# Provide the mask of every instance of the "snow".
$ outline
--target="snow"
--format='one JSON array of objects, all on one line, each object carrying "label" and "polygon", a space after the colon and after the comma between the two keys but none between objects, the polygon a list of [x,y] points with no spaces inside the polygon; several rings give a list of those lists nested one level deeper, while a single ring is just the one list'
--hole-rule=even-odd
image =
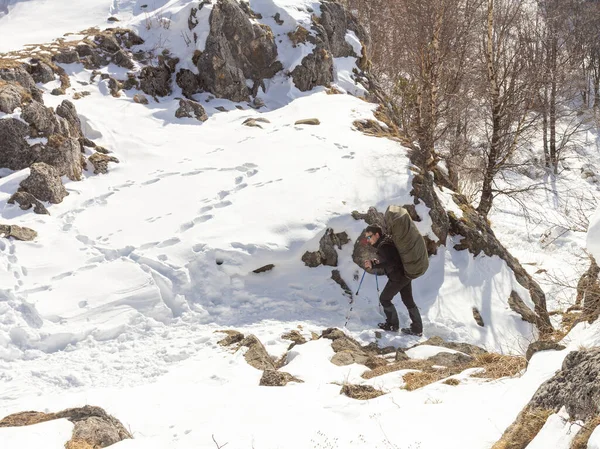
[{"label": "snow", "polygon": [[21,427],[0,427],[0,439],[3,449],[19,449],[28,448],[33,449],[37,448],[54,449],[63,449],[66,442],[70,440],[74,425],[66,419],[59,419],[29,426]]},{"label": "snow", "polygon": [[600,260],[600,207],[596,212],[591,218],[588,232],[587,237],[587,246],[589,250],[596,260]]},{"label": "snow", "polygon": [[[412,359],[423,359],[452,349],[416,344],[432,336],[479,345],[491,351],[522,354],[537,334],[507,303],[513,290],[533,309],[530,296],[501,258],[454,250],[460,239],[451,236],[430,260],[430,270],[412,285],[424,322],[424,338],[375,331],[381,319],[376,280],[367,275],[353,304],[331,277],[332,267],[306,268],[300,258],[305,251],[315,251],[326,228],[347,232],[352,242],[339,250],[339,272],[355,293],[363,270],[351,260],[353,246],[366,224],[353,219],[350,212],[411,203],[413,173],[406,149],[394,141],[365,136],[352,126],[355,120],[374,119],[375,105],[349,95],[326,95],[323,88],[301,93],[282,72],[266,82],[258,95],[267,105],[259,110],[202,94],[195,95],[210,117],[205,123],[174,117],[181,91],[145,106],[133,102],[134,89],[114,99],[100,79],[85,87],[91,94],[75,102],[86,136],[112,151],[121,163],[111,164],[107,176],[86,172],[82,182],[65,181],[69,194],[60,205],[46,204],[51,215],[39,216],[6,202],[30,170],[0,172],[0,215],[2,222],[31,227],[40,233],[33,243],[0,239],[0,416],[24,410],[56,411],[87,404],[102,406],[132,430],[135,439],[113,445],[117,449],[166,448],[175,449],[227,447],[285,448],[490,448],[539,387],[558,370],[569,351],[600,345],[600,324],[579,323],[564,340],[567,350],[537,352],[521,376],[490,381],[471,377],[472,369],[456,375],[458,387],[438,382],[412,392],[403,389],[405,369],[366,380],[364,365],[335,366],[330,339],[310,339],[327,327],[339,327],[360,342],[405,348]],[[0,15],[1,51],[36,44],[95,25],[106,28],[109,14],[118,17],[122,27],[133,27],[146,41],[144,49],[168,49],[181,59],[179,68],[197,69],[189,62],[194,50],[205,50],[211,3],[198,11],[197,42],[186,45],[189,13],[199,3],[186,0],[57,2],[51,0],[11,1],[8,14]],[[528,228],[514,205],[499,199],[491,217],[494,230],[531,273],[542,267],[578,266],[572,254],[584,247],[584,232],[571,232],[542,244],[543,224]],[[319,2],[302,0],[250,0],[250,6],[274,32],[284,71],[293,70],[312,49],[310,42],[294,47],[286,34],[301,25],[310,30],[311,14],[320,15]],[[223,328],[256,335],[273,358],[286,357],[283,370],[302,380],[282,387],[259,387],[262,372],[248,365],[241,350],[219,346]],[[64,420],[21,429],[0,429],[0,447],[63,447],[73,425]],[[571,436],[561,413],[552,416],[530,447],[568,447]],[[335,58],[335,88],[358,96],[366,91],[351,78],[357,58]],[[362,402],[339,394],[343,384],[371,385],[387,394]],[[600,237],[600,210],[591,221],[587,247],[598,256]],[[537,198],[540,215],[576,181],[556,182],[556,197]],[[79,64],[63,65],[75,87],[92,75]],[[433,236],[427,207],[422,203],[415,207],[422,220],[416,224],[423,234]],[[290,342],[280,336],[295,329],[311,341],[288,350]],[[49,95],[55,83],[41,86],[46,105],[55,107],[66,97]],[[448,190],[435,189],[445,207],[462,217]],[[268,118],[260,129],[243,126],[244,119]],[[127,71],[110,64],[103,72],[122,78]],[[320,126],[294,125],[297,119],[319,118]],[[396,299],[402,326],[409,324],[405,307]],[[362,48],[351,31],[345,37],[359,55]],[[274,270],[256,275],[252,270],[273,263]],[[482,328],[472,318],[476,307],[486,325]],[[600,447],[597,431],[589,447]],[[558,304],[553,289],[548,304]],[[279,12],[283,25],[272,17]]]},{"label": "snow", "polygon": [[588,444],[587,449],[600,449],[600,426],[598,426],[592,433],[588,441]]},{"label": "snow", "polygon": [[526,449],[544,449],[550,447],[554,449],[569,449],[573,440],[578,432],[582,427],[581,423],[573,423],[569,421],[569,416],[564,407],[556,414],[552,414],[548,419],[542,428],[533,440],[526,447]]}]

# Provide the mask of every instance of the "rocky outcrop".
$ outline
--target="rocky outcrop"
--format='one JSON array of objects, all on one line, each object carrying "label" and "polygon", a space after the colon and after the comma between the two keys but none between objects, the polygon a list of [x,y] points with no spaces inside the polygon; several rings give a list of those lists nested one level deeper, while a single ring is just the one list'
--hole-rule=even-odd
[{"label": "rocky outcrop", "polygon": [[53,134],[48,140],[46,147],[40,154],[38,161],[43,162],[53,167],[57,172],[59,176],[66,176],[70,179],[76,181],[80,180],[82,176],[82,160],[81,147],[78,140],[58,134]]},{"label": "rocky outcrop", "polygon": [[175,115],[178,118],[194,118],[199,121],[203,122],[209,119],[203,107],[198,103],[192,100],[186,99],[179,99],[179,108],[176,110]]},{"label": "rocky outcrop", "polygon": [[49,214],[49,213],[45,206],[36,198],[31,194],[27,192],[23,191],[18,191],[12,195],[8,201],[8,204],[13,204],[18,203],[20,208],[23,210],[28,210],[34,207],[34,213],[39,214]]},{"label": "rocky outcrop", "polygon": [[42,97],[42,93],[36,86],[36,82],[26,69],[27,66],[25,64],[15,67],[0,69],[0,80],[2,80],[19,84],[28,91],[32,99],[39,102],[43,102]]},{"label": "rocky outcrop", "polygon": [[188,99],[192,99],[192,95],[201,91],[198,76],[194,74],[191,70],[185,69],[181,69],[176,76],[176,83],[182,90],[183,95]]},{"label": "rocky outcrop", "polygon": [[55,168],[45,163],[34,163],[31,167],[31,175],[20,183],[20,189],[31,194],[39,200],[57,204],[61,202],[68,194],[61,181],[59,174]]},{"label": "rocky outcrop", "polygon": [[253,335],[249,335],[240,342],[240,345],[248,348],[244,355],[244,357],[248,363],[255,368],[261,370],[275,370],[276,368],[273,360],[257,337]]},{"label": "rocky outcrop", "polygon": [[486,350],[477,346],[465,343],[447,342],[440,337],[436,336],[418,344],[421,345],[437,346],[461,352],[468,355],[475,356],[488,353]]},{"label": "rocky outcrop", "polygon": [[31,125],[29,134],[33,137],[48,137],[56,132],[60,132],[58,122],[55,114],[52,108],[45,107],[44,105],[36,101],[32,101],[23,108],[21,118]]},{"label": "rocky outcrop", "polygon": [[525,357],[528,362],[529,362],[531,358],[535,353],[543,351],[552,350],[563,350],[567,348],[563,345],[552,341],[539,340],[530,344],[527,349]]},{"label": "rocky outcrop", "polygon": [[14,110],[22,105],[29,96],[26,90],[19,84],[12,82],[0,81],[0,112],[11,114]]},{"label": "rocky outcrop", "polygon": [[172,69],[163,56],[159,57],[159,63],[157,67],[147,66],[143,68],[139,76],[140,80],[140,89],[147,94],[155,98],[158,97],[170,95],[172,91],[171,86]]},{"label": "rocky outcrop", "polygon": [[0,142],[2,142],[2,151],[0,151],[0,167],[5,167],[14,170],[20,170],[29,166],[36,160],[39,153],[39,148],[31,147],[26,139],[29,134],[29,128],[27,124],[22,121],[14,118],[0,120]]},{"label": "rocky outcrop", "polygon": [[[197,63],[199,84],[202,89],[210,92],[219,97],[226,98],[233,101],[248,101],[251,93],[255,96],[264,79],[272,77],[283,68],[281,64],[277,59],[277,48],[274,36],[269,27],[252,22],[249,16],[236,0],[218,0],[210,15],[210,32],[206,42],[205,51],[199,56]],[[246,84],[247,79],[252,80],[255,86],[250,90]]]},{"label": "rocky outcrop", "polygon": [[55,76],[54,71],[50,65],[43,61],[38,59],[33,59],[30,63],[28,70],[32,77],[36,83],[47,83],[54,80]]},{"label": "rocky outcrop", "polygon": [[98,173],[104,174],[108,173],[108,163],[112,162],[115,163],[120,163],[119,159],[113,156],[107,155],[100,152],[96,152],[89,157],[89,162],[91,162],[94,167],[94,174],[100,174]]},{"label": "rocky outcrop", "polygon": [[68,124],[69,133],[70,137],[79,139],[84,137],[81,128],[81,122],[79,118],[75,107],[73,103],[68,100],[64,100],[56,109],[56,114],[60,117],[64,118]]},{"label": "rocky outcrop", "polygon": [[333,59],[329,50],[323,44],[318,47],[310,54],[303,59],[301,64],[296,67],[291,73],[295,86],[302,91],[308,91],[317,86],[327,86],[334,80],[333,71]]},{"label": "rocky outcrop", "polygon": [[337,233],[336,234],[332,228],[327,228],[324,235],[321,239],[319,245],[319,250],[315,252],[307,252],[302,256],[302,260],[308,267],[316,267],[320,265],[337,266],[338,256],[336,248],[341,249],[343,245],[350,241],[347,234],[345,232]]},{"label": "rocky outcrop", "polygon": [[31,411],[12,414],[0,420],[0,427],[14,427],[27,426],[57,419],[67,419],[74,424],[71,440],[66,443],[65,448],[92,449],[108,447],[123,440],[134,438],[118,419],[108,414],[101,407],[89,406],[69,409],[56,413],[46,413]]}]

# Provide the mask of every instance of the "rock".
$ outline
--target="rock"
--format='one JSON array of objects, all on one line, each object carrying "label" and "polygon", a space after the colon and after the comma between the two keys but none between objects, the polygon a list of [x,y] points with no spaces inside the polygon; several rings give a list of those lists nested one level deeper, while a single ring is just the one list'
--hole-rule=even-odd
[{"label": "rock", "polygon": [[[66,138],[61,135],[53,134],[48,139],[48,143],[45,149],[39,154],[38,161],[52,166],[56,169],[58,176],[67,176],[69,179],[77,181],[81,179],[82,173],[81,147],[77,139],[69,137]],[[41,199],[38,195],[34,195]]]},{"label": "rock", "polygon": [[127,79],[121,83],[121,88],[124,90],[139,89],[139,81],[137,78],[134,73],[128,73],[127,75]]},{"label": "rock", "polygon": [[566,349],[566,346],[560,344],[552,341],[546,341],[541,340],[533,342],[529,345],[526,354],[526,360],[529,362],[532,356],[536,353],[541,351],[552,350],[556,350],[558,351]]},{"label": "rock", "polygon": [[31,171],[30,176],[20,183],[20,189],[31,194],[40,200],[56,204],[60,203],[68,194],[61,181],[59,174],[55,168],[43,162],[38,162],[31,165],[30,169]]},{"label": "rock", "polygon": [[342,245],[349,242],[349,238],[345,232],[339,233],[335,233],[332,228],[327,228],[324,235],[320,241],[320,249],[316,252],[307,252],[302,256],[302,260],[308,267],[316,267],[320,265],[337,266],[338,258],[337,252],[335,248],[337,246],[341,250]]},{"label": "rock", "polygon": [[365,361],[364,365],[371,369],[376,369],[376,368],[388,365],[388,361],[381,357],[371,356]]},{"label": "rock", "polygon": [[67,64],[75,63],[79,61],[79,56],[76,50],[72,49],[66,49],[61,51],[57,54],[53,56],[53,60],[58,63]]},{"label": "rock", "polygon": [[[347,337],[345,333],[341,330],[337,328],[330,328],[323,330],[321,336],[322,338],[326,338],[331,340],[335,340],[341,338]],[[358,345],[357,341],[356,344]]]},{"label": "rock", "polygon": [[111,53],[118,52],[121,48],[119,43],[114,35],[110,33],[101,33],[94,36],[94,40],[98,45],[98,47]]},{"label": "rock", "polygon": [[295,49],[299,44],[303,44],[310,40],[311,40],[315,43],[314,39],[310,39],[311,37],[310,33],[307,29],[300,25],[292,32],[288,32],[288,36],[292,43]]},{"label": "rock", "polygon": [[234,101],[245,101],[249,99],[250,92],[246,84],[247,79],[254,81],[254,95],[265,78],[270,78],[283,68],[281,63],[277,60],[277,48],[274,36],[270,28],[264,25],[253,23],[237,1],[231,0],[218,0],[210,15],[210,33],[206,41],[205,50],[197,59],[197,66],[199,73],[200,88],[218,96]]},{"label": "rock", "polygon": [[37,159],[38,153],[38,147],[31,147],[26,139],[29,133],[29,128],[27,124],[15,118],[7,118],[0,120],[0,142],[2,142],[2,151],[0,151],[0,167],[4,167],[13,170],[20,170],[29,166]]},{"label": "rock", "polygon": [[320,123],[319,119],[315,118],[310,118],[312,119],[302,119],[295,122],[295,125],[320,125]]},{"label": "rock", "polygon": [[330,361],[337,366],[346,366],[354,363],[361,364],[366,364],[370,357],[363,353],[356,352],[347,350],[343,350],[334,354]]},{"label": "rock", "polygon": [[341,276],[339,270],[332,270],[332,274],[331,278],[343,289],[345,294],[350,297],[353,297],[352,292],[346,283]]},{"label": "rock", "polygon": [[57,131],[58,125],[56,117],[53,110],[36,101],[32,101],[23,108],[21,118],[31,125],[31,136],[36,137],[41,136],[48,137]]},{"label": "rock", "polygon": [[140,86],[141,90],[152,97],[167,96],[171,94],[171,73],[168,67],[164,64],[157,67],[147,66],[141,70],[140,79]]},{"label": "rock", "polygon": [[133,100],[135,103],[147,105],[149,102],[147,98],[142,94],[135,94],[133,98]]},{"label": "rock", "polygon": [[235,343],[238,343],[245,339],[244,334],[243,334],[237,331],[231,330],[222,330],[217,332],[227,333],[227,337],[219,341],[218,342],[219,345],[224,346],[229,346]]},{"label": "rock", "polygon": [[308,91],[319,85],[323,86],[327,86],[334,80],[333,71],[333,59],[330,52],[322,45],[316,48],[312,53],[303,58],[301,64],[296,67],[291,73],[295,86],[302,91]]},{"label": "rock", "polygon": [[65,95],[65,90],[64,90],[60,88],[55,88],[51,90],[51,95],[56,96]]},{"label": "rock", "polygon": [[441,352],[427,359],[430,362],[434,365],[439,365],[447,367],[453,367],[467,364],[473,361],[473,357],[465,354],[459,353],[455,353]]},{"label": "rock", "polygon": [[562,365],[562,369],[549,380],[542,384],[533,396],[528,405],[529,408],[537,408],[558,412],[564,405],[571,419],[587,421],[600,413],[600,347],[578,351],[573,351],[567,355]]},{"label": "rock", "polygon": [[459,351],[468,355],[474,356],[484,354],[488,351],[477,346],[465,343],[445,342],[441,337],[435,336],[419,344],[420,345],[434,346],[438,346],[454,350]]},{"label": "rock", "polygon": [[261,386],[284,386],[290,382],[297,382],[302,383],[303,381],[296,378],[287,372],[283,372],[271,369],[268,369],[264,371],[259,384]]},{"label": "rock", "polygon": [[135,66],[131,60],[128,55],[124,50],[120,49],[113,55],[113,61],[116,65],[129,69],[129,70],[133,70]]},{"label": "rock", "polygon": [[119,91],[121,90],[121,86],[119,81],[112,77],[107,77],[108,81],[107,83],[109,91],[112,97],[119,98],[121,95]]},{"label": "rock", "polygon": [[30,66],[29,71],[35,83],[42,83],[44,84],[55,80],[55,75],[52,67],[43,61],[37,59],[36,63],[32,62]]},{"label": "rock", "polygon": [[266,272],[271,270],[276,266],[273,264],[270,264],[266,265],[257,269],[253,270],[253,273],[261,273]]},{"label": "rock", "polygon": [[277,24],[281,26],[282,25],[284,24],[284,20],[282,20],[279,12],[273,16],[273,18]]},{"label": "rock", "polygon": [[[15,225],[4,225],[0,224],[0,236],[7,238],[12,237],[16,239],[22,241],[30,241],[34,240],[37,236],[37,232],[32,229],[26,227],[22,227]],[[2,427],[1,422],[0,423],[0,427]]]},{"label": "rock", "polygon": [[250,127],[255,127],[262,128],[262,126],[257,122],[266,123],[271,123],[268,119],[260,117],[255,117],[257,118],[249,118],[245,120],[242,124],[242,125]]},{"label": "rock", "polygon": [[395,361],[398,362],[407,360],[411,359],[409,357],[402,348],[397,348],[395,355]]},{"label": "rock", "polygon": [[268,369],[275,370],[275,365],[272,359],[258,338],[253,335],[244,338],[239,346],[249,347],[244,356],[247,362],[252,366],[260,370],[266,370]]},{"label": "rock", "polygon": [[54,419],[52,414],[49,414],[41,412],[31,411],[21,412],[9,415],[0,420],[0,428],[13,427],[19,427],[32,425],[48,421]]},{"label": "rock", "polygon": [[129,49],[133,46],[144,44],[144,40],[131,30],[127,29],[114,29],[113,32],[115,37],[118,41],[120,45],[125,47]]},{"label": "rock", "polygon": [[81,122],[77,113],[76,109],[74,105],[70,100],[64,100],[60,105],[56,107],[56,114],[61,117],[65,119],[68,123],[69,129],[69,135],[74,138],[78,139],[84,137],[81,128]]},{"label": "rock", "polygon": [[183,95],[188,99],[192,99],[192,95],[201,91],[199,83],[198,76],[194,74],[191,70],[185,69],[181,69],[176,76],[176,83],[182,90]]},{"label": "rock", "polygon": [[334,57],[360,57],[361,55],[355,53],[352,46],[346,40],[346,35],[349,28],[350,16],[342,4],[329,1],[325,1],[321,3],[321,15],[319,23],[324,32],[327,37],[327,41],[329,45],[329,50]]},{"label": "rock", "polygon": [[88,159],[94,167],[94,174],[100,173],[104,174],[108,173],[108,163],[110,162],[119,163],[119,161],[116,157],[107,155],[100,152],[95,152],[97,153],[92,154]]},{"label": "rock", "polygon": [[24,101],[29,95],[23,87],[17,83],[0,81],[0,112],[11,114],[16,108],[20,107]]},{"label": "rock", "polygon": [[27,192],[22,191],[18,191],[12,195],[8,201],[9,205],[10,204],[18,203],[22,210],[28,210],[34,207],[34,213],[39,214],[49,214],[49,213],[45,206],[31,194]]},{"label": "rock", "polygon": [[340,393],[354,399],[364,400],[373,399],[380,396],[385,394],[383,391],[375,389],[375,388],[369,385],[354,385],[346,384],[341,389]]},{"label": "rock", "polygon": [[330,328],[323,331],[322,337],[333,340],[331,346],[336,354],[332,357],[331,362],[339,366],[344,366],[354,363],[365,364],[372,357],[362,348],[358,342],[345,334],[341,330],[334,328]]},{"label": "rock", "polygon": [[476,307],[473,307],[472,310],[474,319],[479,326],[484,327],[484,322],[482,317],[479,311]]},{"label": "rock", "polygon": [[175,113],[176,118],[194,118],[198,120],[203,122],[209,119],[203,107],[198,103],[192,100],[184,99],[179,99],[179,107]]}]

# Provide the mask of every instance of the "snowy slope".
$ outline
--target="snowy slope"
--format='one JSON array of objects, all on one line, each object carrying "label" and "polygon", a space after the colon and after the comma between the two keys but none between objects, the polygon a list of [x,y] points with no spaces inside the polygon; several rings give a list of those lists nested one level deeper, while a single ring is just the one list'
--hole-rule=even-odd
[{"label": "snowy slope", "polygon": [[[212,436],[229,447],[277,448],[338,447],[490,448],[542,381],[553,375],[568,351],[583,343],[597,344],[594,326],[580,325],[564,352],[537,354],[523,378],[484,383],[461,373],[461,387],[437,384],[415,392],[403,391],[399,372],[365,381],[362,365],[333,366],[330,341],[320,340],[295,348],[286,370],[306,381],[277,390],[257,386],[261,372],[247,365],[240,351],[233,354],[217,345],[216,329],[233,328],[258,336],[273,356],[283,355],[289,344],[280,334],[300,326],[305,334],[328,327],[344,327],[362,342],[376,341],[373,329],[381,319],[375,278],[366,277],[350,313],[348,298],[331,278],[331,267],[306,268],[300,259],[305,250],[315,251],[326,227],[348,232],[352,242],[340,251],[340,274],[355,292],[362,270],[351,261],[352,245],[366,224],[351,218],[350,211],[411,202],[412,174],[405,149],[393,141],[365,136],[352,127],[353,120],[373,117],[374,105],[348,95],[328,95],[321,89],[302,94],[280,73],[259,94],[267,106],[259,111],[200,93],[194,97],[206,108],[210,120],[174,119],[181,91],[146,106],[132,102],[135,89],[116,99],[109,95],[104,81],[81,87],[91,76],[80,64],[64,65],[75,91],[87,90],[91,94],[75,103],[87,134],[121,159],[106,176],[88,173],[82,182],[67,182],[68,197],[60,204],[49,206],[51,216],[38,216],[6,203],[28,170],[0,177],[0,213],[2,221],[33,228],[40,234],[33,243],[0,240],[0,416],[25,409],[56,410],[88,403],[103,406],[133,430],[137,440],[118,443],[117,448],[215,448]],[[508,294],[514,289],[532,306],[528,296],[501,259],[454,251],[452,240],[432,258],[430,271],[414,283],[415,298],[425,321],[425,335],[474,343],[500,352],[522,352],[535,337],[533,328],[507,307]],[[202,49],[203,39],[188,48],[183,35],[190,9],[198,3],[184,0],[98,2],[69,5],[76,20],[55,9],[66,25],[39,29],[41,40],[92,25],[104,25],[108,13],[140,32],[148,48],[166,47],[181,58],[180,67],[195,69],[188,60],[195,49]],[[277,32],[279,53],[286,69],[291,70],[311,49],[310,43],[293,49],[286,33],[319,12],[318,1],[251,0],[251,7]],[[0,20],[0,31],[13,33],[7,48],[23,45],[23,24],[37,15],[29,7],[46,5],[33,0],[12,6]],[[370,383],[391,393],[371,401],[359,402],[338,394],[343,382]],[[351,93],[363,90],[349,79],[353,58],[336,59],[336,86]],[[416,338],[385,335],[379,345],[412,346]],[[269,120],[261,129],[242,126],[244,119],[260,116]],[[49,95],[54,83],[43,86],[46,105],[55,106],[64,98]],[[294,125],[297,119],[318,117],[320,126]],[[479,309],[487,327],[478,327],[471,314],[474,306]],[[272,262],[276,268],[258,275],[251,271]],[[104,71],[122,78],[123,69],[111,65]],[[206,33],[208,5],[198,28]],[[427,219],[419,223],[422,233],[432,232]],[[436,422],[436,433],[424,430],[425,422]],[[286,20],[280,26],[271,18],[276,12]],[[398,306],[403,324],[408,319],[402,304]],[[417,212],[426,217],[427,209],[420,204]]]}]

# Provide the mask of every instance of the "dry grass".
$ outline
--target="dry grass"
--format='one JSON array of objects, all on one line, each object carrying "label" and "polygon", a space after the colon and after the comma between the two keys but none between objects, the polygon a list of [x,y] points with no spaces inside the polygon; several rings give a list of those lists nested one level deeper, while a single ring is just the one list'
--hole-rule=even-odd
[{"label": "dry grass", "polygon": [[433,369],[433,368],[425,371],[411,372],[404,375],[403,378],[405,382],[404,389],[411,391],[418,389],[441,380],[457,373],[457,369],[448,368],[442,369]]},{"label": "dry grass", "polygon": [[525,357],[519,356],[503,355],[492,353],[485,353],[476,356],[474,361],[471,364],[470,368],[481,367],[485,369],[485,372],[476,373],[471,376],[474,377],[490,379],[497,379],[505,377],[511,377],[517,375],[525,369],[527,365]]},{"label": "dry grass", "polygon": [[65,444],[65,449],[96,449],[96,446],[91,445],[91,444],[86,441],[81,439],[73,438]]},{"label": "dry grass", "polygon": [[7,416],[0,421],[0,427],[17,427],[26,426],[48,421],[55,419],[54,414],[48,414],[40,412],[29,411],[27,412],[22,412],[10,415]]},{"label": "dry grass", "polygon": [[292,42],[294,47],[297,47],[299,44],[304,43],[307,41],[310,34],[308,30],[302,26],[298,26],[294,32],[290,32],[289,31],[288,36]]},{"label": "dry grass", "polygon": [[445,380],[443,383],[447,385],[456,386],[460,384],[461,383],[460,380],[453,378],[452,378]]},{"label": "dry grass", "polygon": [[525,408],[519,415],[515,421],[504,433],[501,438],[491,449],[525,449],[539,432],[550,415],[555,412],[552,410],[546,410]]},{"label": "dry grass", "polygon": [[343,394],[353,399],[366,400],[375,398],[385,394],[384,392],[373,387],[368,385],[358,385],[344,384],[339,394]]},{"label": "dry grass", "polygon": [[588,449],[588,442],[591,435],[594,431],[600,424],[600,416],[597,416],[586,422],[582,428],[579,431],[574,439],[571,444],[570,449]]}]

